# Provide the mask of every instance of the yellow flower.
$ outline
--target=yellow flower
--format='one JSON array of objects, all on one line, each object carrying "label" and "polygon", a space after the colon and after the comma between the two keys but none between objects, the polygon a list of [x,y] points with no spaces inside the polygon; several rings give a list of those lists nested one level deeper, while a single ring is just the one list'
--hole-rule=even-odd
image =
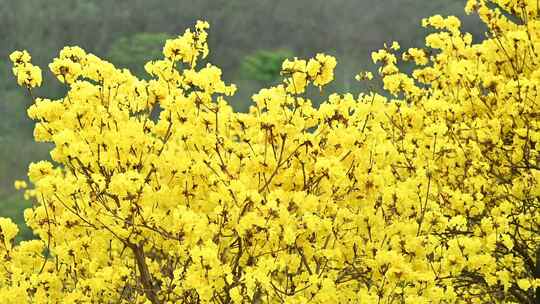
[{"label": "yellow flower", "polygon": [[27,188],[27,183],[25,181],[21,180],[16,180],[14,183],[14,188],[18,190]]},{"label": "yellow flower", "polygon": [[11,61],[14,65],[22,65],[30,63],[31,57],[29,53],[25,50],[21,51],[15,51],[10,54],[9,57]]},{"label": "yellow flower", "polygon": [[6,218],[0,217],[0,245],[1,243],[0,249],[0,251],[2,247],[9,251],[12,247],[12,242],[15,237],[18,233],[19,232],[19,228],[17,226],[10,218]]},{"label": "yellow flower", "polygon": [[55,58],[53,62],[49,66],[52,73],[56,76],[59,81],[63,83],[70,84],[74,82],[80,75],[82,71],[80,63],[71,61],[73,60],[60,58]]},{"label": "yellow flower", "polygon": [[306,66],[308,75],[312,78],[316,77],[319,72],[320,74],[321,67],[321,63],[318,61],[314,59],[310,59],[308,62],[307,67]]},{"label": "yellow flower", "polygon": [[361,72],[355,76],[355,78],[357,81],[372,80],[373,78],[373,74],[369,71],[363,71]]},{"label": "yellow flower", "polygon": [[31,57],[27,51],[15,51],[9,55],[10,59],[14,65],[12,69],[13,73],[17,79],[18,86],[24,86],[28,88],[32,88],[41,86],[42,81],[42,76],[40,68],[31,64]]},{"label": "yellow flower", "polygon": [[335,57],[320,53],[316,55],[315,59],[321,64],[320,71],[313,81],[314,85],[321,87],[331,82],[334,78],[334,70],[337,64]]},{"label": "yellow flower", "polygon": [[517,282],[519,288],[525,291],[527,291],[530,287],[531,289],[531,284],[529,279],[519,279]]}]

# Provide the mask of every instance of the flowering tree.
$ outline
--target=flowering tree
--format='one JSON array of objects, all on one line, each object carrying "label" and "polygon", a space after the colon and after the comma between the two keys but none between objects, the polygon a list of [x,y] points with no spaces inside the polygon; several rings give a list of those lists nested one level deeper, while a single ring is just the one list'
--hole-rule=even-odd
[{"label": "flowering tree", "polygon": [[[489,29],[489,37],[474,44],[470,34],[460,32],[458,18],[433,16],[422,23],[439,31],[426,37],[426,48],[402,51],[401,59],[416,62],[416,69],[408,75],[397,68],[398,43],[372,54],[390,99],[374,93],[333,95],[317,109],[303,93],[310,84],[321,88],[332,80],[336,59],[321,53],[310,59],[285,60],[282,68],[283,84],[256,93],[249,113],[237,113],[224,101],[236,88],[222,82],[220,69],[209,64],[201,68],[197,63],[208,54],[206,23],[199,21],[193,30],[165,43],[163,60],[150,62],[144,67],[153,80],[142,80],[76,47],[65,47],[49,68],[70,91],[60,100],[35,99],[27,114],[36,121],[35,140],[54,143],[52,162],[31,163],[28,174],[33,186],[25,195],[35,201],[34,207],[25,211],[26,221],[40,239],[12,245],[17,228],[9,219],[0,219],[1,239],[0,296],[9,303],[455,303],[537,303],[540,299],[540,126],[539,87],[540,24],[536,1],[500,1],[469,1],[466,10],[477,12]],[[30,64],[30,55],[22,50],[11,55],[18,83],[31,91],[41,83],[40,69]],[[149,114],[161,108],[158,120]]]}]

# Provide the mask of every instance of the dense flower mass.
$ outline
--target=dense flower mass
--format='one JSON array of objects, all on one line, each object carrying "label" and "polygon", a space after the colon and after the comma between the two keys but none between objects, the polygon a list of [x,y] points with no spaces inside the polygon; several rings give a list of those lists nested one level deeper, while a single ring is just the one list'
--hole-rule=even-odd
[{"label": "dense flower mass", "polygon": [[[24,193],[36,203],[25,211],[26,222],[40,238],[12,245],[18,229],[9,219],[0,219],[0,297],[6,303],[534,303],[540,302],[540,72],[540,23],[536,1],[469,1],[466,10],[477,12],[489,29],[487,39],[473,44],[471,35],[461,32],[458,18],[436,16],[423,20],[423,25],[437,30],[425,38],[427,47],[410,49],[401,53],[397,42],[373,54],[388,97],[376,93],[332,95],[317,108],[304,93],[310,84],[321,88],[332,80],[336,59],[320,53],[314,58],[285,60],[282,71],[283,83],[256,93],[248,113],[236,113],[225,100],[236,88],[221,81],[221,71],[210,63],[201,68],[198,63],[208,54],[206,23],[198,22],[195,29],[165,43],[163,60],[149,62],[144,68],[155,78],[144,81],[77,47],[64,48],[49,68],[70,90],[59,100],[36,98],[27,115],[36,121],[35,140],[54,143],[51,155],[54,163],[43,161],[31,164],[28,175],[33,186]],[[27,52],[15,52],[11,57],[18,83],[30,89],[42,83],[39,69],[32,66]],[[405,73],[397,66],[400,58],[417,64],[412,73]],[[357,79],[371,79],[371,74],[363,73]]]}]

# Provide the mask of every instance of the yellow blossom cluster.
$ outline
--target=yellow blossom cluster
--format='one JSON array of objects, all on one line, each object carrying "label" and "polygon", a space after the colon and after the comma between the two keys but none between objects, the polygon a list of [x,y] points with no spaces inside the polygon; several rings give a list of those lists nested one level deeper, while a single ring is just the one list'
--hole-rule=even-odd
[{"label": "yellow blossom cluster", "polygon": [[195,32],[191,32],[188,28],[183,35],[176,38],[167,40],[163,49],[163,53],[165,58],[173,62],[182,62],[191,65],[195,65],[199,57],[204,58],[208,55],[209,51],[207,43],[207,34],[206,29],[210,28],[208,23],[203,21],[197,21],[195,28]]},{"label": "yellow blossom cluster", "polygon": [[[37,98],[27,114],[36,121],[35,140],[54,143],[50,161],[31,163],[28,174],[32,186],[24,194],[35,203],[23,215],[39,239],[13,245],[18,228],[9,220],[0,218],[0,297],[6,303],[481,303],[537,303],[540,299],[540,73],[540,22],[535,1],[470,0],[466,9],[478,13],[489,29],[491,35],[477,44],[459,30],[459,19],[434,16],[422,23],[437,30],[426,38],[426,49],[409,49],[400,54],[397,42],[373,54],[373,60],[380,63],[379,73],[389,97],[371,91],[360,95],[332,94],[317,108],[304,92],[310,83],[320,88],[332,80],[336,59],[319,53],[315,58],[286,60],[283,64],[283,83],[254,94],[248,113],[235,112],[225,100],[236,88],[223,82],[218,67],[196,65],[207,54],[205,22],[164,45],[164,59],[148,63],[145,68],[155,78],[144,81],[78,48],[65,48],[50,68],[70,88],[65,97],[55,100]],[[411,74],[399,70],[398,58],[417,63]],[[30,59],[23,51],[12,56],[15,66]]]},{"label": "yellow blossom cluster", "polygon": [[334,74],[334,69],[337,63],[336,59],[331,56],[320,53],[314,58],[307,60],[294,58],[294,60],[290,61],[288,59],[283,62],[282,69],[282,74],[285,78],[286,89],[288,93],[297,94],[304,93],[307,85],[311,82],[312,83],[320,88],[333,80]]},{"label": "yellow blossom cluster", "polygon": [[17,79],[18,86],[23,86],[29,89],[40,86],[42,82],[42,77],[41,70],[38,66],[34,66],[31,62],[31,58],[30,54],[26,51],[15,51],[10,55],[10,59],[13,64],[13,73]]}]

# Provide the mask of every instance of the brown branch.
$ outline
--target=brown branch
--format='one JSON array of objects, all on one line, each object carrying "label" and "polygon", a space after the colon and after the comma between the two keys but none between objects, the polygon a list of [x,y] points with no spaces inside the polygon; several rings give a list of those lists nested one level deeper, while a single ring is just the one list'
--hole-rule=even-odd
[{"label": "brown branch", "polygon": [[144,292],[147,298],[154,304],[159,304],[160,302],[157,296],[155,286],[153,285],[152,278],[145,260],[145,256],[143,246],[139,245],[128,243],[128,247],[132,250],[139,270],[141,282],[144,288]]}]

